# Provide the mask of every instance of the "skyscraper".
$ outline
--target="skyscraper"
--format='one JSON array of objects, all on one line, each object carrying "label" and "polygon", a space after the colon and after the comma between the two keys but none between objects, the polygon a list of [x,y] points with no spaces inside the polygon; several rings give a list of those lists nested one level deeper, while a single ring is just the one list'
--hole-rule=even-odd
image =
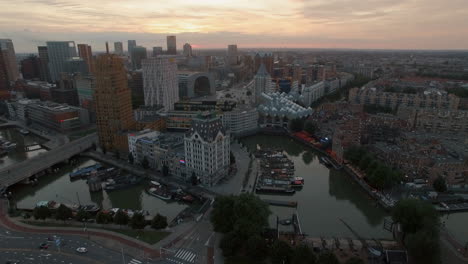
[{"label": "skyscraper", "polygon": [[7,74],[10,81],[16,81],[19,77],[19,73],[13,42],[9,39],[0,39],[0,48],[2,51],[4,57],[4,61],[6,68]]},{"label": "skyscraper", "polygon": [[147,51],[145,47],[137,46],[132,49],[131,55],[132,69],[134,70],[141,69],[142,60],[147,58]]},{"label": "skyscraper", "polygon": [[39,58],[34,55],[31,55],[21,61],[21,72],[23,79],[28,79],[28,80],[40,78],[40,62]]},{"label": "skyscraper", "polygon": [[72,41],[50,41],[46,42],[48,55],[49,63],[48,62],[50,72],[51,82],[57,82],[60,78],[60,73],[66,71],[66,62],[71,58],[77,56],[76,52],[75,43]]},{"label": "skyscraper", "polygon": [[40,80],[42,81],[51,82],[50,75],[49,67],[48,65],[49,61],[48,56],[48,51],[46,46],[38,46],[38,52],[40,64]]},{"label": "skyscraper", "polygon": [[183,47],[183,55],[187,57],[192,57],[192,47],[189,43],[185,43]]},{"label": "skyscraper", "polygon": [[1,48],[0,51],[0,93],[6,91],[8,91],[10,88],[10,84],[8,76],[7,67],[5,61],[6,61]]},{"label": "skyscraper", "polygon": [[114,53],[118,55],[123,55],[123,43],[121,42],[114,42]]},{"label": "skyscraper", "polygon": [[176,40],[176,36],[167,36],[167,54],[172,55],[177,55],[177,49]]},{"label": "skyscraper", "polygon": [[106,54],[98,56],[95,66],[95,81],[94,100],[96,111],[98,134],[101,147],[111,151],[128,152],[128,146],[127,131],[133,129],[135,123],[133,117],[131,98],[131,93],[127,83],[127,75],[123,60],[119,56],[112,54]]},{"label": "skyscraper", "polygon": [[131,57],[131,53],[133,49],[133,48],[137,46],[136,41],[137,40],[128,40],[128,52]]},{"label": "skyscraper", "polygon": [[93,56],[92,53],[91,46],[90,46],[86,44],[78,44],[78,49],[79,57],[81,57],[86,63],[88,67],[88,72],[92,73],[94,68]]},{"label": "skyscraper", "polygon": [[265,65],[261,64],[259,69],[257,73],[254,78],[254,90],[255,102],[256,104],[260,103],[261,95],[263,93],[273,92],[272,91],[272,84],[271,77],[266,70]]},{"label": "skyscraper", "polygon": [[147,106],[152,106],[159,105],[163,106],[165,111],[174,110],[174,103],[179,100],[178,82],[177,71],[177,66],[175,58],[155,57],[157,58],[151,58],[144,60],[142,64],[143,68],[143,84],[145,104]]},{"label": "skyscraper", "polygon": [[163,53],[163,48],[161,47],[153,47],[153,50],[152,57],[156,57],[156,56],[164,54]]},{"label": "skyscraper", "polygon": [[227,58],[228,56],[228,64],[231,65],[236,65],[238,62],[238,54],[237,45],[235,44],[231,45],[228,45]]},{"label": "skyscraper", "polygon": [[266,70],[270,75],[271,76],[273,72],[274,59],[272,53],[257,53],[254,58],[254,64],[255,62],[254,68],[254,72],[255,72],[259,71],[261,64],[264,64]]}]

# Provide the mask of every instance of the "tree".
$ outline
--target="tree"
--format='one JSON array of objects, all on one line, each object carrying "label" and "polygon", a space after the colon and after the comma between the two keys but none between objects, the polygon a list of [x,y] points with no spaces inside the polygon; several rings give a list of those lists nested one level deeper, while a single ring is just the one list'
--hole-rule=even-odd
[{"label": "tree", "polygon": [[246,94],[247,96],[251,96],[252,94],[252,92],[251,91],[247,91]]},{"label": "tree", "polygon": [[169,168],[165,163],[162,168],[162,172],[164,176],[168,176],[169,174]]},{"label": "tree", "polygon": [[192,172],[191,177],[191,182],[193,186],[197,185],[198,181],[198,179],[195,173],[196,172]]},{"label": "tree", "polygon": [[129,153],[128,156],[128,160],[130,164],[134,164],[134,157],[132,153]]},{"label": "tree", "polygon": [[316,263],[317,258],[310,248],[306,245],[305,244],[301,244],[295,248],[293,256],[291,260],[291,264],[312,264]]},{"label": "tree", "polygon": [[307,120],[304,125],[304,131],[305,131],[311,135],[315,134],[316,130],[317,130],[317,126],[315,122],[311,120]]},{"label": "tree", "polygon": [[96,223],[101,224],[106,224],[112,221],[111,216],[108,214],[102,212],[98,212],[96,216]]},{"label": "tree", "polygon": [[439,234],[438,229],[434,228],[430,229],[429,228],[425,228],[414,233],[408,234],[404,241],[407,249],[411,257],[416,263],[427,264],[436,263],[440,263],[440,255]]},{"label": "tree", "polygon": [[61,204],[57,210],[55,217],[57,220],[61,220],[65,221],[69,219],[70,218],[72,218],[73,214],[72,210],[68,207],[62,204]]},{"label": "tree", "polygon": [[107,152],[107,150],[105,146],[103,146],[101,147],[103,154],[106,154]]},{"label": "tree", "polygon": [[223,236],[220,242],[219,246],[222,250],[224,258],[225,257],[227,257],[234,256],[237,252],[242,246],[243,245],[243,241],[238,238],[235,233],[231,232]]},{"label": "tree", "polygon": [[441,177],[443,176],[438,176],[434,182],[433,181],[433,186],[434,190],[440,193],[446,192],[447,190],[447,186],[445,178]]},{"label": "tree", "polygon": [[254,235],[256,236],[251,236],[246,242],[246,255],[250,257],[252,259],[257,261],[261,261],[265,259],[268,255],[268,247],[266,242],[264,238],[263,238],[259,235]]},{"label": "tree", "polygon": [[373,158],[368,154],[367,154],[362,157],[362,158],[359,162],[359,168],[364,171],[366,171],[366,170],[369,166],[373,160]]},{"label": "tree", "polygon": [[121,210],[120,210],[115,214],[114,219],[114,223],[120,225],[127,225],[129,221],[129,218],[127,214]]},{"label": "tree", "polygon": [[50,217],[51,213],[48,207],[44,206],[39,206],[41,207],[36,207],[33,212],[33,215],[36,220],[41,219],[41,220],[45,220],[46,218]]},{"label": "tree", "polygon": [[314,155],[311,151],[307,151],[303,153],[302,158],[303,162],[307,165],[308,165],[312,162]]},{"label": "tree", "polygon": [[146,155],[141,162],[141,164],[144,169],[148,169],[149,167],[149,162],[147,158],[146,159]]},{"label": "tree", "polygon": [[75,217],[76,220],[79,221],[85,221],[90,218],[90,214],[87,211],[80,209],[77,213]]},{"label": "tree", "polygon": [[301,119],[297,118],[289,121],[289,129],[294,132],[298,132],[303,130],[304,125],[304,121]]},{"label": "tree", "polygon": [[153,218],[151,222],[151,227],[154,229],[162,229],[166,228],[168,224],[167,223],[167,217],[163,216],[158,213]]},{"label": "tree", "polygon": [[439,217],[438,213],[435,209],[430,203],[423,201],[415,199],[401,199],[396,205],[393,210],[392,215],[392,219],[396,222],[400,223],[402,227],[403,233],[414,233],[422,229],[426,226],[437,227],[439,224]]},{"label": "tree", "polygon": [[357,257],[352,257],[346,261],[345,264],[364,264],[364,261],[361,259]]},{"label": "tree", "polygon": [[93,142],[91,146],[91,149],[95,151],[96,151],[97,147],[96,143]]},{"label": "tree", "polygon": [[114,156],[116,159],[120,159],[120,153],[117,149],[114,154]]},{"label": "tree", "polygon": [[145,229],[143,228],[147,225],[144,215],[140,213],[135,213],[132,217],[130,223],[132,228],[135,229]]},{"label": "tree", "polygon": [[290,263],[292,257],[294,253],[293,249],[291,248],[289,244],[284,241],[280,240],[276,240],[271,247],[270,252],[271,262],[274,264],[281,264]]},{"label": "tree", "polygon": [[317,260],[317,264],[340,264],[340,263],[336,256],[333,252],[328,252],[320,254]]},{"label": "tree", "polygon": [[228,93],[224,96],[227,98],[231,98],[231,94]]}]

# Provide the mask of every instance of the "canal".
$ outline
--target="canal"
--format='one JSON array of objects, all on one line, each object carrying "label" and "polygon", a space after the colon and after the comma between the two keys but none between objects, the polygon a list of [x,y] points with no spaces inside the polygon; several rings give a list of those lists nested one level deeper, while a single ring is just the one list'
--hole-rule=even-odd
[{"label": "canal", "polygon": [[176,215],[188,206],[185,204],[174,202],[166,202],[155,197],[148,195],[145,190],[147,183],[142,184],[125,189],[111,192],[102,191],[93,193],[89,192],[88,186],[85,179],[70,181],[69,173],[79,168],[92,165],[98,162],[91,159],[81,158],[76,165],[63,165],[58,172],[45,175],[40,177],[37,185],[17,185],[12,188],[13,198],[18,208],[34,208],[37,202],[44,200],[49,201],[53,200],[61,203],[78,204],[96,204],[105,209],[116,208],[139,210],[148,210],[152,216],[158,213],[167,217],[170,222]]},{"label": "canal", "polygon": [[[275,136],[258,135],[245,138],[241,141],[251,150],[259,148],[269,148],[282,149],[287,156],[294,162],[297,176],[303,177],[305,181],[304,187],[291,196],[279,195],[260,195],[261,198],[268,199],[294,201],[298,202],[297,212],[299,216],[303,232],[314,237],[355,237],[352,233],[343,223],[340,219],[344,220],[358,234],[366,238],[391,238],[391,233],[383,229],[384,219],[390,215],[379,206],[344,172],[327,168],[318,161],[319,154],[309,147],[303,145],[287,137]],[[447,229],[462,243],[468,242],[468,231],[465,227],[468,222],[468,213],[459,213],[441,217],[441,221],[445,221]],[[290,218],[295,209],[283,207],[269,206],[272,213],[270,220],[271,227],[276,225],[276,215],[280,220]]]},{"label": "canal", "polygon": [[42,144],[46,142],[46,140],[35,135],[31,133],[27,135],[22,135],[17,128],[8,128],[0,130],[0,138],[17,144],[16,148],[12,150],[6,155],[0,158],[0,170],[14,164],[35,156],[42,152],[46,152],[47,150],[43,148],[35,150],[29,152],[25,151],[24,146],[28,145],[37,144]]}]

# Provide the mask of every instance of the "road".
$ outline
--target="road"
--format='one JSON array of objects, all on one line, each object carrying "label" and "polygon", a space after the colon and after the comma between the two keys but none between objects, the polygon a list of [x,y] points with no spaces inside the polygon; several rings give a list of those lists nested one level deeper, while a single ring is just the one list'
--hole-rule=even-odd
[{"label": "road", "polygon": [[[55,241],[48,241],[48,238],[53,238],[52,235],[29,233],[8,230],[4,227],[0,225],[0,264],[10,260],[18,260],[22,263],[29,263],[33,264],[46,263],[93,263],[97,264],[114,263],[127,263],[136,264],[149,263],[142,260],[137,260],[130,256],[104,247],[96,243],[94,243],[82,237],[70,235],[63,235],[57,236],[61,242],[60,248],[57,246]],[[89,251],[86,253],[79,253],[75,250],[79,247],[85,247]],[[38,249],[42,243],[48,243],[49,249]]]}]

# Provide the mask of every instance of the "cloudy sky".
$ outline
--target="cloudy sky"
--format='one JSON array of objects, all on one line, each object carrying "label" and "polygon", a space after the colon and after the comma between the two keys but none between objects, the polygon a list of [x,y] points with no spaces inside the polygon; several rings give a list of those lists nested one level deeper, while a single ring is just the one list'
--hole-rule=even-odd
[{"label": "cloudy sky", "polygon": [[224,48],[229,44],[237,43],[240,48],[255,48],[259,47],[272,48],[339,48],[412,49],[468,49],[468,0],[240,0],[234,1],[218,0],[20,0],[0,0],[0,38],[11,38],[14,42],[17,52],[28,52],[36,50],[36,46],[44,44],[48,40],[73,40],[79,43],[87,43],[92,45],[94,50],[104,50],[104,41],[123,41],[125,48],[127,39],[136,39],[138,44],[148,47],[159,46],[166,47],[165,38],[166,34],[176,34],[179,50],[185,42],[190,42],[196,48]]}]

